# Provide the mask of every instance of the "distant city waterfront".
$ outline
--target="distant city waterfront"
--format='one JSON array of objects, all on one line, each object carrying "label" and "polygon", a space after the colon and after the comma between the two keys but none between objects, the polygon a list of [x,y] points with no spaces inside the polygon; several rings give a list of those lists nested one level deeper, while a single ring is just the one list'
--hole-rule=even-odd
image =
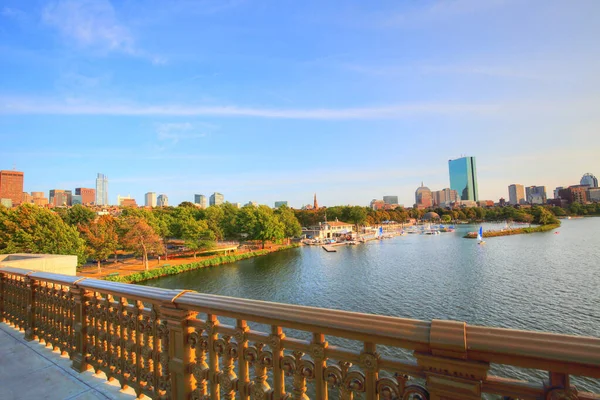
[{"label": "distant city waterfront", "polygon": [[[147,285],[169,288],[192,289],[206,293],[428,320],[435,319],[451,319],[465,321],[470,324],[591,336],[597,336],[600,326],[600,275],[598,255],[589,250],[600,247],[600,218],[586,218],[564,222],[557,233],[550,232],[488,239],[486,246],[479,246],[473,241],[461,239],[465,233],[475,229],[473,225],[459,227],[456,232],[433,236],[411,235],[373,242],[360,246],[340,247],[337,253],[326,253],[319,247],[308,247],[286,251],[218,267],[204,269],[151,281]],[[594,382],[583,382],[579,386],[596,387]]]}]

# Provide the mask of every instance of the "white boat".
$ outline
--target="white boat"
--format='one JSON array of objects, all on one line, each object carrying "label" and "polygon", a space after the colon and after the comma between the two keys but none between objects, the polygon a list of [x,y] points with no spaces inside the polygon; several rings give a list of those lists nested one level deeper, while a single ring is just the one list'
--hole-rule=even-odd
[{"label": "white boat", "polygon": [[479,245],[484,244],[485,244],[485,241],[483,239],[483,232],[482,227],[480,227],[478,233],[477,237],[478,243]]}]

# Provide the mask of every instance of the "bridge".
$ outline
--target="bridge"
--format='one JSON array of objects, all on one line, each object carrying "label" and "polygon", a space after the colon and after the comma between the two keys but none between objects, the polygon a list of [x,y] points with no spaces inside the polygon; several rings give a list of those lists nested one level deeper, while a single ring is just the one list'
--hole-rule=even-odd
[{"label": "bridge", "polygon": [[[130,388],[136,396],[157,399],[331,399],[472,400],[485,398],[555,400],[600,399],[599,395],[578,390],[571,380],[571,376],[586,377],[600,386],[600,338],[575,336],[468,325],[463,322],[442,320],[424,321],[211,295],[185,290],[171,290],[6,267],[0,269],[0,326],[19,330],[26,341],[38,341],[68,356],[70,367],[79,374],[90,369],[104,374],[123,388]],[[537,370],[544,378],[527,380],[495,376],[490,369],[498,365]],[[33,380],[30,385],[44,385]]]}]

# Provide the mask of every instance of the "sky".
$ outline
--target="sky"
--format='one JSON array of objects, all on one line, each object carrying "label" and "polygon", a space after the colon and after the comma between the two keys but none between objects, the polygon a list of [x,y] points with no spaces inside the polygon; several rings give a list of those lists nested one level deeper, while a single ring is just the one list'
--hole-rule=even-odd
[{"label": "sky", "polygon": [[373,199],[395,194],[406,207],[414,204],[414,192],[421,182],[435,191],[449,186],[448,161],[463,155],[476,156],[480,199],[496,200],[508,196],[508,184],[546,185],[551,198],[553,187],[577,184],[586,171],[600,176],[600,23],[600,1],[510,0],[383,1],[149,0],[72,0],[44,1],[0,0],[0,168],[24,171],[26,192],[95,187],[96,173],[108,175],[111,204],[119,195],[131,195],[142,205],[145,192],[165,193],[172,205],[194,200],[194,194],[223,193],[227,201],[245,203],[251,200],[270,205],[276,200],[287,200],[293,208],[311,203],[315,192],[321,205],[367,205]]}]

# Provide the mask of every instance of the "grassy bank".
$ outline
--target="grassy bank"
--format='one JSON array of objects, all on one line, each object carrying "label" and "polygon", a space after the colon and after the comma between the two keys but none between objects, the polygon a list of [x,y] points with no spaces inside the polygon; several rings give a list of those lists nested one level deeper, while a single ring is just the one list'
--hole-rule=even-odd
[{"label": "grassy bank", "polygon": [[[520,228],[501,231],[491,231],[483,232],[483,238],[515,235],[522,234],[526,234],[538,232],[544,232],[553,230],[558,228],[561,224],[550,224],[534,227]],[[463,238],[473,239],[477,239],[477,232],[469,232]]]},{"label": "grassy bank", "polygon": [[289,249],[299,247],[298,243],[281,247],[276,250],[261,250],[245,253],[220,256],[186,264],[176,265],[167,265],[154,269],[123,276],[107,276],[105,280],[124,283],[137,283],[166,276],[173,275],[201,268],[216,266],[230,263],[258,256],[262,256],[270,253]]}]

